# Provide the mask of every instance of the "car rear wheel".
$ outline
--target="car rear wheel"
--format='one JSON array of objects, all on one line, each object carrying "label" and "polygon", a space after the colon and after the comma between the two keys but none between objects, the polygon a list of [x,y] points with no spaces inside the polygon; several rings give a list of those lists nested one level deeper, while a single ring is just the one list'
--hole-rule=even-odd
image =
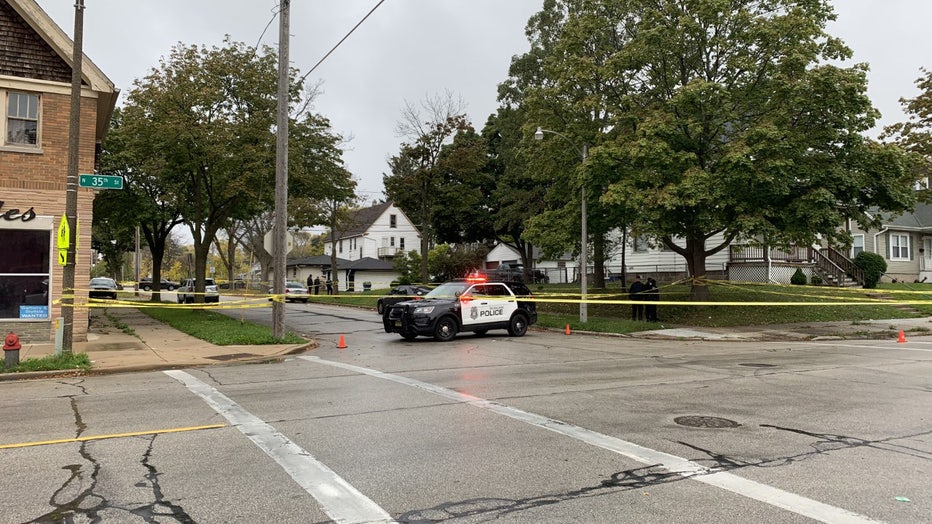
[{"label": "car rear wheel", "polygon": [[382,301],[381,300],[377,302],[377,310],[378,314],[382,315],[384,312],[384,305]]},{"label": "car rear wheel", "polygon": [[411,331],[405,331],[407,332],[402,332],[401,335],[405,340],[409,340],[410,341],[416,339],[418,335],[415,332]]},{"label": "car rear wheel", "polygon": [[523,336],[527,332],[528,326],[527,317],[522,313],[515,313],[512,317],[509,323],[508,330],[509,335],[518,337]]},{"label": "car rear wheel", "polygon": [[143,286],[143,290],[147,292],[151,291],[152,287],[149,285],[147,284]]},{"label": "car rear wheel", "polygon": [[455,319],[451,317],[447,316],[438,320],[434,332],[434,338],[439,341],[448,341],[454,338],[458,330],[458,327]]}]

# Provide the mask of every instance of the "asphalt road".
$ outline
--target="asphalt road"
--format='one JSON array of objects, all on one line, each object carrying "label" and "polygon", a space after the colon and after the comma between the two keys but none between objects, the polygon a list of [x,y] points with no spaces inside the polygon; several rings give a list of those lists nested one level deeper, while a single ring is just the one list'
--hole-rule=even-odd
[{"label": "asphalt road", "polygon": [[[222,366],[178,371],[1,383],[0,396],[0,523],[25,522],[438,522],[872,522],[932,522],[932,343],[916,337],[908,344],[872,341],[757,343],[646,340],[533,331],[519,339],[494,331],[483,337],[465,335],[444,343],[385,334],[374,311],[289,303],[286,321],[290,329],[318,337],[319,349],[277,364]],[[268,308],[241,313],[259,319]],[[348,348],[335,347],[342,334]]]}]

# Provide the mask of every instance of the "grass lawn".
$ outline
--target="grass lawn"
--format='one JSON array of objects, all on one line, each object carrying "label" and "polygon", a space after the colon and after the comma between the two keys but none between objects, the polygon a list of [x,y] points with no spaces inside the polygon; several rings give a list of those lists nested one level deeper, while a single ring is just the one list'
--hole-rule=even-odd
[{"label": "grass lawn", "polygon": [[148,307],[139,310],[157,320],[169,325],[173,328],[216,345],[255,345],[278,344],[298,344],[307,341],[293,333],[286,333],[282,340],[275,339],[270,328],[247,322],[242,322],[226,315],[203,309]]},{"label": "grass lawn", "polygon": [[54,355],[41,358],[31,358],[23,360],[16,366],[6,367],[5,362],[0,361],[0,373],[10,373],[61,370],[78,369],[86,371],[91,370],[91,363],[86,353],[63,353],[60,355]]},{"label": "grass lawn", "polygon": [[[691,290],[687,284],[660,285],[658,316],[663,326],[718,327],[766,325],[774,324],[881,319],[912,318],[932,315],[932,284],[881,284],[878,289],[844,288],[812,286],[770,285],[710,281],[708,304],[697,304],[691,300]],[[623,302],[629,299],[619,284],[612,283],[603,290],[590,289],[587,299],[589,320],[585,326],[588,331],[625,333],[656,329],[658,324],[630,321],[631,305]],[[533,285],[532,291],[538,301],[539,325],[544,327],[582,329],[579,319],[579,287],[572,284]],[[311,302],[330,303],[374,309],[378,298],[389,290],[311,296]]]}]

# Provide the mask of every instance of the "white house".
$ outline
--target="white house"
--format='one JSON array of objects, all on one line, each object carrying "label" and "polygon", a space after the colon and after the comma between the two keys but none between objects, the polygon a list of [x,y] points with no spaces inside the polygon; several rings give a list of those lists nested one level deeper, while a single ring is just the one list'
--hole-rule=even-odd
[{"label": "white house", "polygon": [[330,232],[330,241],[325,244],[325,254],[328,258],[335,248],[339,259],[337,267],[337,276],[341,291],[352,289],[358,291],[368,287],[362,283],[369,283],[374,290],[386,288],[401,275],[392,268],[394,258],[403,252],[420,249],[420,232],[403,212],[391,202],[383,202],[372,206],[354,211],[347,221],[348,226],[344,231]]},{"label": "white house", "polygon": [[352,261],[369,258],[391,263],[394,256],[407,251],[420,249],[420,232],[402,211],[390,202],[385,202],[354,211],[347,222],[349,226],[344,231],[330,232],[331,242],[325,243],[325,254],[329,255],[335,248],[338,257]]}]

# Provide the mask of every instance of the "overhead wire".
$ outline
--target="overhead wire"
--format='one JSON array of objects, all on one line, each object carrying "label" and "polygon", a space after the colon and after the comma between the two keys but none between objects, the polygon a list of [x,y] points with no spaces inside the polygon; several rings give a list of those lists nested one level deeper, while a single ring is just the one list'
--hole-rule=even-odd
[{"label": "overhead wire", "polygon": [[308,75],[309,75],[329,57],[350,35],[376,11],[386,0],[379,0],[377,4],[331,49],[306,73],[301,77],[301,81],[305,80]]}]

